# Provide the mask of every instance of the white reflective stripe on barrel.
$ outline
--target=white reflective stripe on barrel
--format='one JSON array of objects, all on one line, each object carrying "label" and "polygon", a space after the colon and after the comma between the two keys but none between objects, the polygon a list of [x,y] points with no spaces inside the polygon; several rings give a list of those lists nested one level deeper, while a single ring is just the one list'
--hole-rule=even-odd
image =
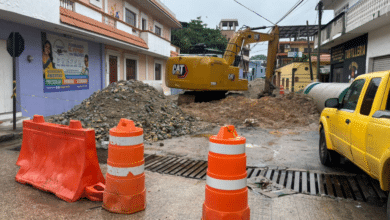
[{"label": "white reflective stripe on barrel", "polygon": [[220,144],[209,142],[209,151],[210,151],[214,153],[229,155],[234,155],[241,154],[245,153],[245,144],[232,145]]},{"label": "white reflective stripe on barrel", "polygon": [[213,188],[223,190],[235,190],[242,189],[246,187],[247,187],[247,178],[236,180],[222,180],[213,178],[207,175],[206,180],[207,185]]},{"label": "white reflective stripe on barrel", "polygon": [[135,176],[143,173],[144,171],[144,164],[140,165],[142,166],[132,167],[123,168],[117,167],[112,167],[109,165],[107,165],[107,172],[111,175],[116,176],[125,177],[130,173],[131,173]]},{"label": "white reflective stripe on barrel", "polygon": [[123,146],[127,146],[138,145],[143,143],[143,134],[139,136],[129,137],[123,137],[109,136],[109,143],[113,145]]}]

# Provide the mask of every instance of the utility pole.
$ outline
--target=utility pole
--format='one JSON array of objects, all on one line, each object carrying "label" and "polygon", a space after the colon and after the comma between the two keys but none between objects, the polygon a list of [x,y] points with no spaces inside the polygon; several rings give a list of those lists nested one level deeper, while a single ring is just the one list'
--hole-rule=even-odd
[{"label": "utility pole", "polygon": [[317,6],[319,15],[318,26],[318,42],[317,59],[317,81],[319,81],[320,71],[320,61],[321,43],[321,26],[322,14],[323,4],[320,0]]},{"label": "utility pole", "polygon": [[309,60],[310,74],[311,81],[313,82],[313,73],[312,68],[311,53],[310,41],[309,30],[309,24],[307,20],[307,25],[306,29],[307,33],[308,51]]},{"label": "utility pole", "polygon": [[16,51],[16,41],[15,32],[13,32],[13,52],[12,59],[13,57],[13,96],[12,94],[13,102],[13,129],[15,132],[16,128],[16,63],[15,59]]},{"label": "utility pole", "polygon": [[320,62],[321,44],[321,26],[322,16],[323,2],[321,1],[320,0],[317,6],[317,9],[319,14],[318,27],[318,39],[317,56],[317,81],[319,81],[320,73]]}]

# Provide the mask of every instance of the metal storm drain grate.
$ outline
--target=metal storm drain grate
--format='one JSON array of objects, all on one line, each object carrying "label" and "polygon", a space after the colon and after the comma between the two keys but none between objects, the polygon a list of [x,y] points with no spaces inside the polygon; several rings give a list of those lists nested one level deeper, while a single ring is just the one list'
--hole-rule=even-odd
[{"label": "metal storm drain grate", "polygon": [[[276,183],[300,193],[315,195],[326,195],[341,198],[367,202],[382,205],[387,201],[387,193],[381,190],[379,182],[364,174],[347,174],[343,175],[337,174],[331,174],[309,171],[282,169],[261,168],[253,167],[247,167],[248,178],[256,177],[261,175]],[[206,179],[207,165],[207,161],[197,160],[172,156],[162,156],[151,154],[145,154],[145,169],[154,172],[197,179]],[[107,159],[107,155],[106,150],[102,153],[98,151],[99,163],[106,163]],[[9,150],[20,151],[20,146],[18,146]]]},{"label": "metal storm drain grate", "polygon": [[378,203],[378,204],[387,202],[387,193],[381,190],[380,187],[379,182],[364,174],[353,174],[349,175],[331,174],[307,171],[281,170],[274,169],[247,167],[248,178],[259,176],[261,175],[281,185],[300,193],[304,193],[314,195],[324,195],[367,202]]},{"label": "metal storm drain grate", "polygon": [[[329,174],[307,171],[285,170],[271,169],[265,168],[247,167],[248,178],[260,176],[263,176],[287,188],[300,193],[315,195],[325,195],[354,200],[381,204],[387,202],[387,193],[381,190],[378,181],[373,179],[368,176],[363,174],[355,175],[349,175]],[[154,172],[180,176],[188,178],[202,179],[206,179],[207,165],[207,161],[194,160],[177,157],[150,155],[145,154],[145,169]]]},{"label": "metal storm drain grate", "polygon": [[150,171],[155,172],[166,174],[175,175],[189,178],[202,179],[206,179],[207,165],[207,161],[194,160],[176,157],[167,156],[163,156],[149,155],[145,154],[145,169]]}]

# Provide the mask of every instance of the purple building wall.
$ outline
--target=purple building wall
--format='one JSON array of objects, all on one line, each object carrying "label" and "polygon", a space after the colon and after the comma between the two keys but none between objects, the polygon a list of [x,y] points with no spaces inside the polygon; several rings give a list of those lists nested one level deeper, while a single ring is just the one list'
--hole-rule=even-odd
[{"label": "purple building wall", "polygon": [[[35,114],[46,116],[57,114],[70,110],[74,106],[80,103],[94,92],[104,87],[104,52],[102,44],[79,39],[74,39],[77,40],[88,42],[89,66],[89,90],[66,91],[62,92],[46,93],[43,92],[42,71],[42,58],[41,31],[45,32],[49,34],[56,34],[51,32],[7,21],[0,20],[0,39],[7,39],[10,33],[14,31],[20,33],[23,37],[25,41],[25,50],[16,61],[17,95],[17,111],[21,111],[23,116],[31,117]],[[33,56],[33,60],[30,64],[27,60],[28,55]]]}]

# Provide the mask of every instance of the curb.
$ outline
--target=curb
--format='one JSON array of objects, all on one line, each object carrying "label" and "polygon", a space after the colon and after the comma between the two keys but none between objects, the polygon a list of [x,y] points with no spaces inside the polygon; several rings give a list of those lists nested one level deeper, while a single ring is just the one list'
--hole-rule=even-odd
[{"label": "curb", "polygon": [[23,133],[21,132],[17,132],[19,133],[13,133],[5,134],[0,136],[0,143],[13,140],[17,139],[21,137],[22,137]]}]

